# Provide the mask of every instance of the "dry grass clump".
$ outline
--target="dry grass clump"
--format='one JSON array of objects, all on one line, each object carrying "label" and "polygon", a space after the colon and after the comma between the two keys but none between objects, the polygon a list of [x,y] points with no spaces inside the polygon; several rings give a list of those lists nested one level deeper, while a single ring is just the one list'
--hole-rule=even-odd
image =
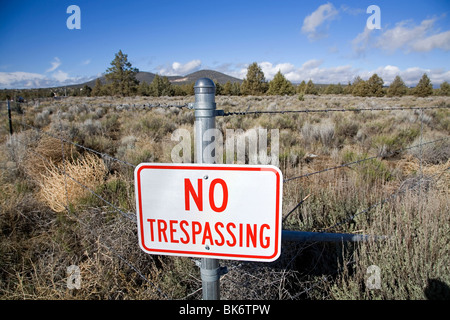
[{"label": "dry grass clump", "polygon": [[446,162],[450,157],[450,140],[448,136],[436,135],[432,137],[423,137],[425,138],[417,137],[411,144],[411,146],[419,145],[431,141],[442,139],[442,140],[435,143],[423,145],[422,147],[413,148],[407,151],[410,154],[420,161],[427,164],[437,164]]},{"label": "dry grass clump", "polygon": [[42,174],[45,170],[49,162],[53,163],[55,165],[59,165],[64,159],[73,158],[75,151],[73,146],[62,142],[61,140],[44,134],[39,140],[35,148],[30,148],[27,150],[26,157],[22,163],[25,174],[38,183],[41,180]]},{"label": "dry grass clump", "polygon": [[41,185],[40,196],[50,208],[56,212],[61,212],[65,210],[67,205],[73,204],[90,193],[86,188],[93,190],[103,182],[105,175],[107,171],[103,161],[97,157],[91,154],[87,154],[71,163],[67,161],[57,165],[52,163],[46,166],[46,170],[42,177]]}]

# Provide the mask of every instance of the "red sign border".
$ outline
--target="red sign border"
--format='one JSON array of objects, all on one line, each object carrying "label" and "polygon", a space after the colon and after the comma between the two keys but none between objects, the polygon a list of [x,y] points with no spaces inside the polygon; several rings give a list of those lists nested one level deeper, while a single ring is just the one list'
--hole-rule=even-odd
[{"label": "red sign border", "polygon": [[[159,254],[170,253],[171,255],[175,255],[179,254],[183,256],[210,257],[219,257],[231,259],[236,258],[241,260],[270,261],[276,260],[280,253],[281,229],[280,195],[281,181],[281,174],[279,170],[269,166],[261,167],[248,165],[250,166],[197,165],[199,164],[186,165],[148,164],[144,164],[139,166],[136,172],[136,178],[138,198],[138,210],[140,226],[140,245],[142,249],[148,253]],[[276,196],[275,239],[275,252],[269,256],[254,255],[218,253],[194,251],[159,249],[152,249],[145,246],[143,224],[142,202],[141,189],[141,179],[140,172],[145,169],[161,169],[194,170],[238,171],[270,171],[275,173],[276,177]]]}]

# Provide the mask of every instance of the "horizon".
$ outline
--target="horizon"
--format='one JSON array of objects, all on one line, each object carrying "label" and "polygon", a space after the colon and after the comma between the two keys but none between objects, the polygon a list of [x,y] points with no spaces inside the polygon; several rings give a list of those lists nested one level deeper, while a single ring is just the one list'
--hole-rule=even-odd
[{"label": "horizon", "polygon": [[[294,84],[310,80],[315,84],[346,84],[358,75],[365,81],[376,72],[383,80],[386,87],[399,74],[409,88],[415,86],[425,72],[435,88],[445,81],[450,82],[450,71],[448,67],[450,44],[450,3],[443,1],[387,1],[274,1],[268,0],[239,2],[230,0],[219,9],[204,0],[163,2],[149,1],[130,1],[124,7],[122,2],[54,1],[37,2],[24,0],[2,4],[0,31],[2,46],[0,50],[0,89],[25,89],[59,87],[84,83],[102,76],[119,50],[128,55],[128,60],[140,71],[166,76],[185,76],[200,70],[213,70],[241,80],[245,78],[248,66],[256,61],[269,82],[278,71]],[[71,4],[80,8],[79,20],[73,20],[75,12],[67,10]],[[370,5],[378,5],[379,15],[371,19],[376,11],[368,10]],[[69,29],[70,22],[79,21],[79,29]],[[368,19],[374,23],[370,29]]]}]

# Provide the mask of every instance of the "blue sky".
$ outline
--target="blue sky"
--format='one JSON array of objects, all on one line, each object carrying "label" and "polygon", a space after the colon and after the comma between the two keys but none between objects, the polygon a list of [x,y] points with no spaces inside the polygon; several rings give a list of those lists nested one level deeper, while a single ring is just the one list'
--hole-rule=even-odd
[{"label": "blue sky", "polygon": [[[127,54],[134,67],[163,75],[183,75],[202,69],[212,69],[241,78],[245,77],[247,65],[257,61],[269,81],[279,69],[290,81],[297,82],[310,79],[316,83],[346,83],[358,75],[366,79],[376,72],[388,85],[398,73],[408,85],[415,85],[423,73],[427,73],[435,86],[450,79],[450,0],[408,1],[337,1],[269,0],[247,1],[243,0],[205,1],[114,1],[55,0],[49,1],[6,1],[0,0],[0,88],[28,88],[65,85],[87,81],[104,73],[119,50]],[[66,12],[70,4],[80,7],[81,29],[68,29],[66,23],[71,14]],[[366,12],[370,4],[380,7],[380,29],[367,29],[366,22],[372,13]]]}]

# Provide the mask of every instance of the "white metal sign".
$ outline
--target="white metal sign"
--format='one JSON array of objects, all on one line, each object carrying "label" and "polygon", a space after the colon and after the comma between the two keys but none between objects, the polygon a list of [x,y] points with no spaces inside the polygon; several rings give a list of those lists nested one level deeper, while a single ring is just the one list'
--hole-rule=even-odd
[{"label": "white metal sign", "polygon": [[151,163],[143,163],[135,168],[135,184],[139,245],[146,253],[155,254],[255,261],[272,261],[277,259],[280,254],[281,244],[282,189],[282,173],[277,167],[266,165],[167,164]]}]

